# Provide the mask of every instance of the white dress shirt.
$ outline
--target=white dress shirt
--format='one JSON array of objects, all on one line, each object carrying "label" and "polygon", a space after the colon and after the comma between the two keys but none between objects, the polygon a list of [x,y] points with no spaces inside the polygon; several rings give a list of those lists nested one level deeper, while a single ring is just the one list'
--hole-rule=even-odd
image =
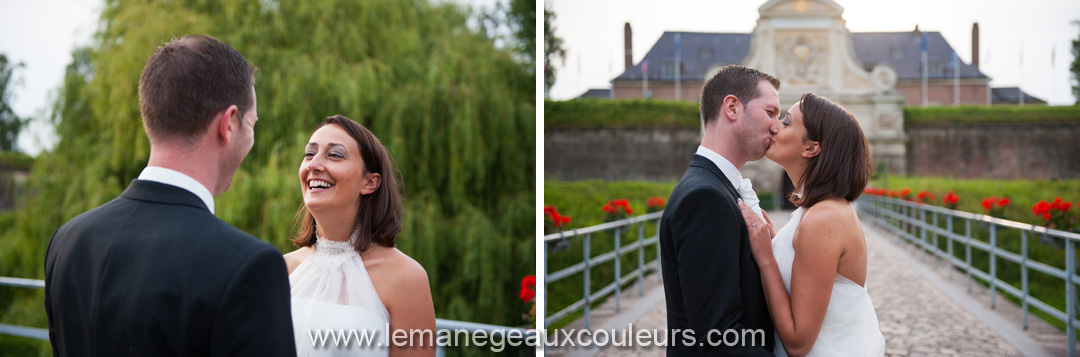
[{"label": "white dress shirt", "polygon": [[696,154],[705,157],[714,163],[721,171],[724,175],[738,191],[742,199],[751,209],[755,214],[764,219],[760,206],[760,201],[752,187],[751,180],[742,177],[741,172],[728,160],[719,154],[703,146],[699,146]]},{"label": "white dress shirt", "polygon": [[210,191],[201,183],[187,175],[177,171],[161,167],[147,166],[140,174],[137,179],[157,182],[178,187],[194,194],[202,200],[212,215],[214,213],[214,198]]}]

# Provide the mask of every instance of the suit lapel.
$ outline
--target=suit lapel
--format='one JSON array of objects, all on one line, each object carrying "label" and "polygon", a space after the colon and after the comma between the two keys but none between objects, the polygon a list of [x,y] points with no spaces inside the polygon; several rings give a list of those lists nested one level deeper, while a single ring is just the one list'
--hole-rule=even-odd
[{"label": "suit lapel", "polygon": [[728,192],[732,194],[733,198],[742,198],[738,191],[717,166],[710,160],[700,155],[695,154],[692,159],[690,166],[693,167],[699,167],[711,172]]},{"label": "suit lapel", "polygon": [[154,181],[142,180],[137,179],[132,181],[131,185],[120,196],[130,199],[170,204],[186,205],[209,211],[204,202],[196,195],[182,188]]}]

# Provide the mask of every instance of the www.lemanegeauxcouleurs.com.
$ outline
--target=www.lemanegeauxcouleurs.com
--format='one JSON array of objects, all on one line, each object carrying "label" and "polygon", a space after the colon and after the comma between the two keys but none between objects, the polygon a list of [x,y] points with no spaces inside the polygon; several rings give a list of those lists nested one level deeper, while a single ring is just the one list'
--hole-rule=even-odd
[{"label": "www.lemanegeauxcouleurs.com", "polygon": [[761,329],[743,329],[711,330],[703,336],[699,336],[692,330],[678,330],[635,329],[632,323],[625,329],[597,329],[593,330],[559,329],[549,335],[542,331],[538,334],[527,334],[519,330],[497,331],[491,332],[460,329],[416,330],[394,330],[389,335],[381,332],[390,330],[388,325],[383,329],[310,329],[306,332],[313,347],[339,347],[354,346],[359,347],[414,346],[411,341],[418,341],[421,346],[472,347],[486,347],[497,353],[502,351],[508,346],[516,347],[520,346],[535,347],[541,341],[549,347],[663,347],[671,343],[679,343],[685,346],[765,346],[766,332]]}]

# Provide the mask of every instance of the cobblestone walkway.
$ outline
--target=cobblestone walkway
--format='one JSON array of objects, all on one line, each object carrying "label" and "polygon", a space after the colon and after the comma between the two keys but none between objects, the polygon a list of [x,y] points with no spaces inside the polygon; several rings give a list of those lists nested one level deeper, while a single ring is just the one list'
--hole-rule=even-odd
[{"label": "cobblestone walkway", "polygon": [[[929,281],[913,269],[909,259],[900,256],[908,251],[895,251],[893,245],[901,244],[896,238],[883,236],[883,232],[864,221],[867,243],[869,266],[867,287],[875,306],[881,329],[886,341],[886,356],[1021,356],[1020,352],[1002,337],[980,321],[977,317],[942,293]],[[634,329],[662,329],[666,327],[665,305],[662,301],[635,320]],[[664,356],[664,348],[618,347],[609,346],[596,352],[597,356]],[[775,212],[770,215],[779,226],[788,218],[788,212]],[[578,354],[564,349],[552,349],[555,355],[573,355]],[[882,241],[891,238],[893,243]],[[663,286],[654,285],[654,290]]]}]

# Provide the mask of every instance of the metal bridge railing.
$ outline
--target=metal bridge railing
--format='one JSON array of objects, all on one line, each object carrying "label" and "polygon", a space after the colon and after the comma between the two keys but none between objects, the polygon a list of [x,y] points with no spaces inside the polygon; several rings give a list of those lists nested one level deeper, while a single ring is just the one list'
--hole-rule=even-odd
[{"label": "metal bridge railing", "polygon": [[[516,344],[508,346],[527,346],[527,341],[531,340],[539,343],[536,330],[530,329],[494,325],[452,320],[436,319],[436,330],[468,331],[470,336],[480,334],[487,336],[498,336],[506,342],[514,340]],[[6,324],[0,324],[0,334],[10,335],[42,340],[49,340],[48,329]],[[45,285],[44,280],[27,279],[8,277],[0,277],[0,286],[43,289]],[[437,350],[436,356],[444,356],[446,346],[439,345]]]},{"label": "metal bridge railing", "polygon": [[[615,296],[616,311],[620,311],[622,286],[636,278],[640,295],[644,293],[644,278],[647,271],[660,271],[659,221],[662,211],[588,227],[571,230],[544,236],[545,244],[544,264],[545,274],[545,293],[550,290],[546,288],[549,284],[581,272],[584,278],[583,291],[583,298],[563,309],[546,317],[545,322],[549,326],[577,311],[584,310],[584,327],[588,330],[590,323],[589,315],[592,303],[598,301],[611,294]],[[569,243],[574,237],[582,237],[582,261],[578,263],[555,272],[547,272],[547,263],[553,245]],[[614,260],[614,281],[594,293],[590,288],[590,279],[592,267]],[[605,231],[614,231],[614,249],[593,257],[590,251],[591,234]],[[638,257],[638,268],[622,276],[621,256],[636,252]],[[637,225],[638,241],[625,246],[621,244],[622,230],[626,229],[629,233],[633,225]],[[657,228],[656,235],[646,238],[644,230],[646,222],[655,222]],[[657,259],[645,263],[645,248],[655,246]]]},{"label": "metal bridge railing", "polygon": [[[969,292],[973,276],[987,283],[990,291],[991,307],[995,307],[997,291],[1008,293],[1021,301],[1024,329],[1028,327],[1029,309],[1033,307],[1065,323],[1069,356],[1076,356],[1076,328],[1080,323],[1077,319],[1077,286],[1080,282],[1076,270],[1075,246],[1080,240],[1079,234],[976,214],[886,197],[864,194],[858,200],[858,210],[872,222],[918,246],[922,252],[923,259],[929,253],[948,262],[951,267],[966,272]],[[1066,312],[1061,311],[1029,294],[1029,272],[1033,270],[1060,279],[1066,296]],[[1058,240],[1063,241],[1065,258],[1064,270],[1031,259],[1028,254],[1029,240],[1033,235],[1039,237],[1044,241]],[[997,262],[999,258],[1018,264],[1021,269],[1021,286],[1017,287],[1000,279],[997,270]],[[998,229],[1019,231],[1022,251],[1018,254],[999,247]],[[989,254],[989,273],[972,265],[971,253],[973,248]],[[972,223],[987,227],[987,243],[973,238],[972,232]],[[954,232],[954,223],[957,219],[963,223],[965,233],[961,235]],[[955,244],[963,245],[964,259],[957,257],[953,248]],[[947,248],[943,251],[938,244],[939,236],[947,240]],[[940,228],[939,220],[944,220],[946,227]],[[950,278],[954,269],[949,269]]]}]

